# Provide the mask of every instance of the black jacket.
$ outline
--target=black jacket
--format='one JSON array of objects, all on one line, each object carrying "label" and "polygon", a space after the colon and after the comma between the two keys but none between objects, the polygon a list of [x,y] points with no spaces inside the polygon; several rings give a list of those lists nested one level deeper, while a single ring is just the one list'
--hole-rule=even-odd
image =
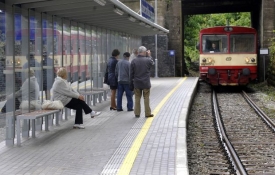
[{"label": "black jacket", "polygon": [[150,70],[151,68],[154,64],[154,62],[151,57],[147,57],[138,55],[131,63],[130,72],[131,70],[130,77],[130,82],[131,86],[133,83],[134,87],[134,88],[141,89],[149,89],[151,88],[150,77]]},{"label": "black jacket", "polygon": [[110,57],[108,63],[108,82],[110,86],[117,86],[118,84],[117,79],[115,75],[115,71],[116,65],[118,62],[116,58],[114,57]]}]

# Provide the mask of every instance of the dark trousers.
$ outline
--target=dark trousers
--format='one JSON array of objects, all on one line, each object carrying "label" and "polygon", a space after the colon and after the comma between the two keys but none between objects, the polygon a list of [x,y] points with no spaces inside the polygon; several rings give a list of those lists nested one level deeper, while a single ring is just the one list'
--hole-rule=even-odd
[{"label": "dark trousers", "polygon": [[[4,113],[13,111],[12,108],[13,104],[11,103],[13,103],[13,99],[8,99],[5,104],[2,108],[1,112]],[[16,97],[15,99],[15,110],[19,109],[20,103],[20,102]],[[7,108],[8,105],[8,110]]]},{"label": "dark trousers", "polygon": [[82,110],[84,110],[85,114],[88,114],[92,112],[92,109],[85,103],[86,102],[79,99],[73,98],[72,99],[67,105],[64,106],[70,109],[72,109],[76,110],[75,120],[75,124],[83,124],[83,114]]}]

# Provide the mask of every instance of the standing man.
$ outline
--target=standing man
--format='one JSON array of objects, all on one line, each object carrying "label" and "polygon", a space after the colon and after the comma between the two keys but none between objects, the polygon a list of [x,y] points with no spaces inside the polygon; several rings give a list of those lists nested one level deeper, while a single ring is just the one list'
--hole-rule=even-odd
[{"label": "standing man", "polygon": [[115,73],[116,76],[118,81],[118,85],[117,104],[117,111],[123,111],[122,104],[122,97],[124,92],[126,93],[127,101],[127,110],[129,111],[133,111],[133,103],[132,92],[129,87],[130,81],[130,61],[129,63],[130,54],[129,52],[125,52],[123,55],[123,59],[118,62],[116,66]]},{"label": "standing man", "polygon": [[131,68],[130,66],[131,71],[130,78],[130,90],[134,90],[135,96],[135,105],[134,112],[136,117],[140,117],[141,110],[140,101],[142,94],[144,98],[145,116],[146,117],[151,117],[155,116],[151,113],[149,95],[150,97],[150,90],[151,86],[150,77],[150,70],[154,63],[153,59],[152,59],[150,50],[147,51],[146,47],[142,46],[141,45],[138,49],[138,55],[131,63]]}]

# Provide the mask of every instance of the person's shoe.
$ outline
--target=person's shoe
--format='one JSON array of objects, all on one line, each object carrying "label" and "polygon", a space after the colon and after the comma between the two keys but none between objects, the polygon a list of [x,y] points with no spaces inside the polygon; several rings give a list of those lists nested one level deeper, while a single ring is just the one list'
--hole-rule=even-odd
[{"label": "person's shoe", "polygon": [[81,124],[74,124],[73,127],[75,129],[86,129],[84,128],[86,127]]},{"label": "person's shoe", "polygon": [[123,109],[117,109],[118,112],[123,111]]},{"label": "person's shoe", "polygon": [[92,111],[90,114],[92,119],[93,118],[96,116],[100,115],[102,113],[100,112]]},{"label": "person's shoe", "polygon": [[110,110],[118,110],[116,108],[110,107]]},{"label": "person's shoe", "polygon": [[150,116],[145,116],[146,118],[153,117],[155,116],[152,114],[148,115]]},{"label": "person's shoe", "polygon": [[136,118],[139,118],[141,116],[139,115],[135,115]]},{"label": "person's shoe", "polygon": [[128,111],[133,111],[133,109],[128,109]]}]

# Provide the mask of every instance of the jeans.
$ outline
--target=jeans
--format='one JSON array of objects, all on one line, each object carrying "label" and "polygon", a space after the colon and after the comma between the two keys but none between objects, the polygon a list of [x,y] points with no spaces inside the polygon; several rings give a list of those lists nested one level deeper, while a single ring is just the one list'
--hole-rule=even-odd
[{"label": "jeans", "polygon": [[131,90],[130,92],[129,85],[130,84],[118,84],[117,97],[117,109],[120,110],[122,109],[122,97],[124,92],[126,93],[127,101],[127,108],[128,110],[132,110],[133,108],[133,94]]}]

